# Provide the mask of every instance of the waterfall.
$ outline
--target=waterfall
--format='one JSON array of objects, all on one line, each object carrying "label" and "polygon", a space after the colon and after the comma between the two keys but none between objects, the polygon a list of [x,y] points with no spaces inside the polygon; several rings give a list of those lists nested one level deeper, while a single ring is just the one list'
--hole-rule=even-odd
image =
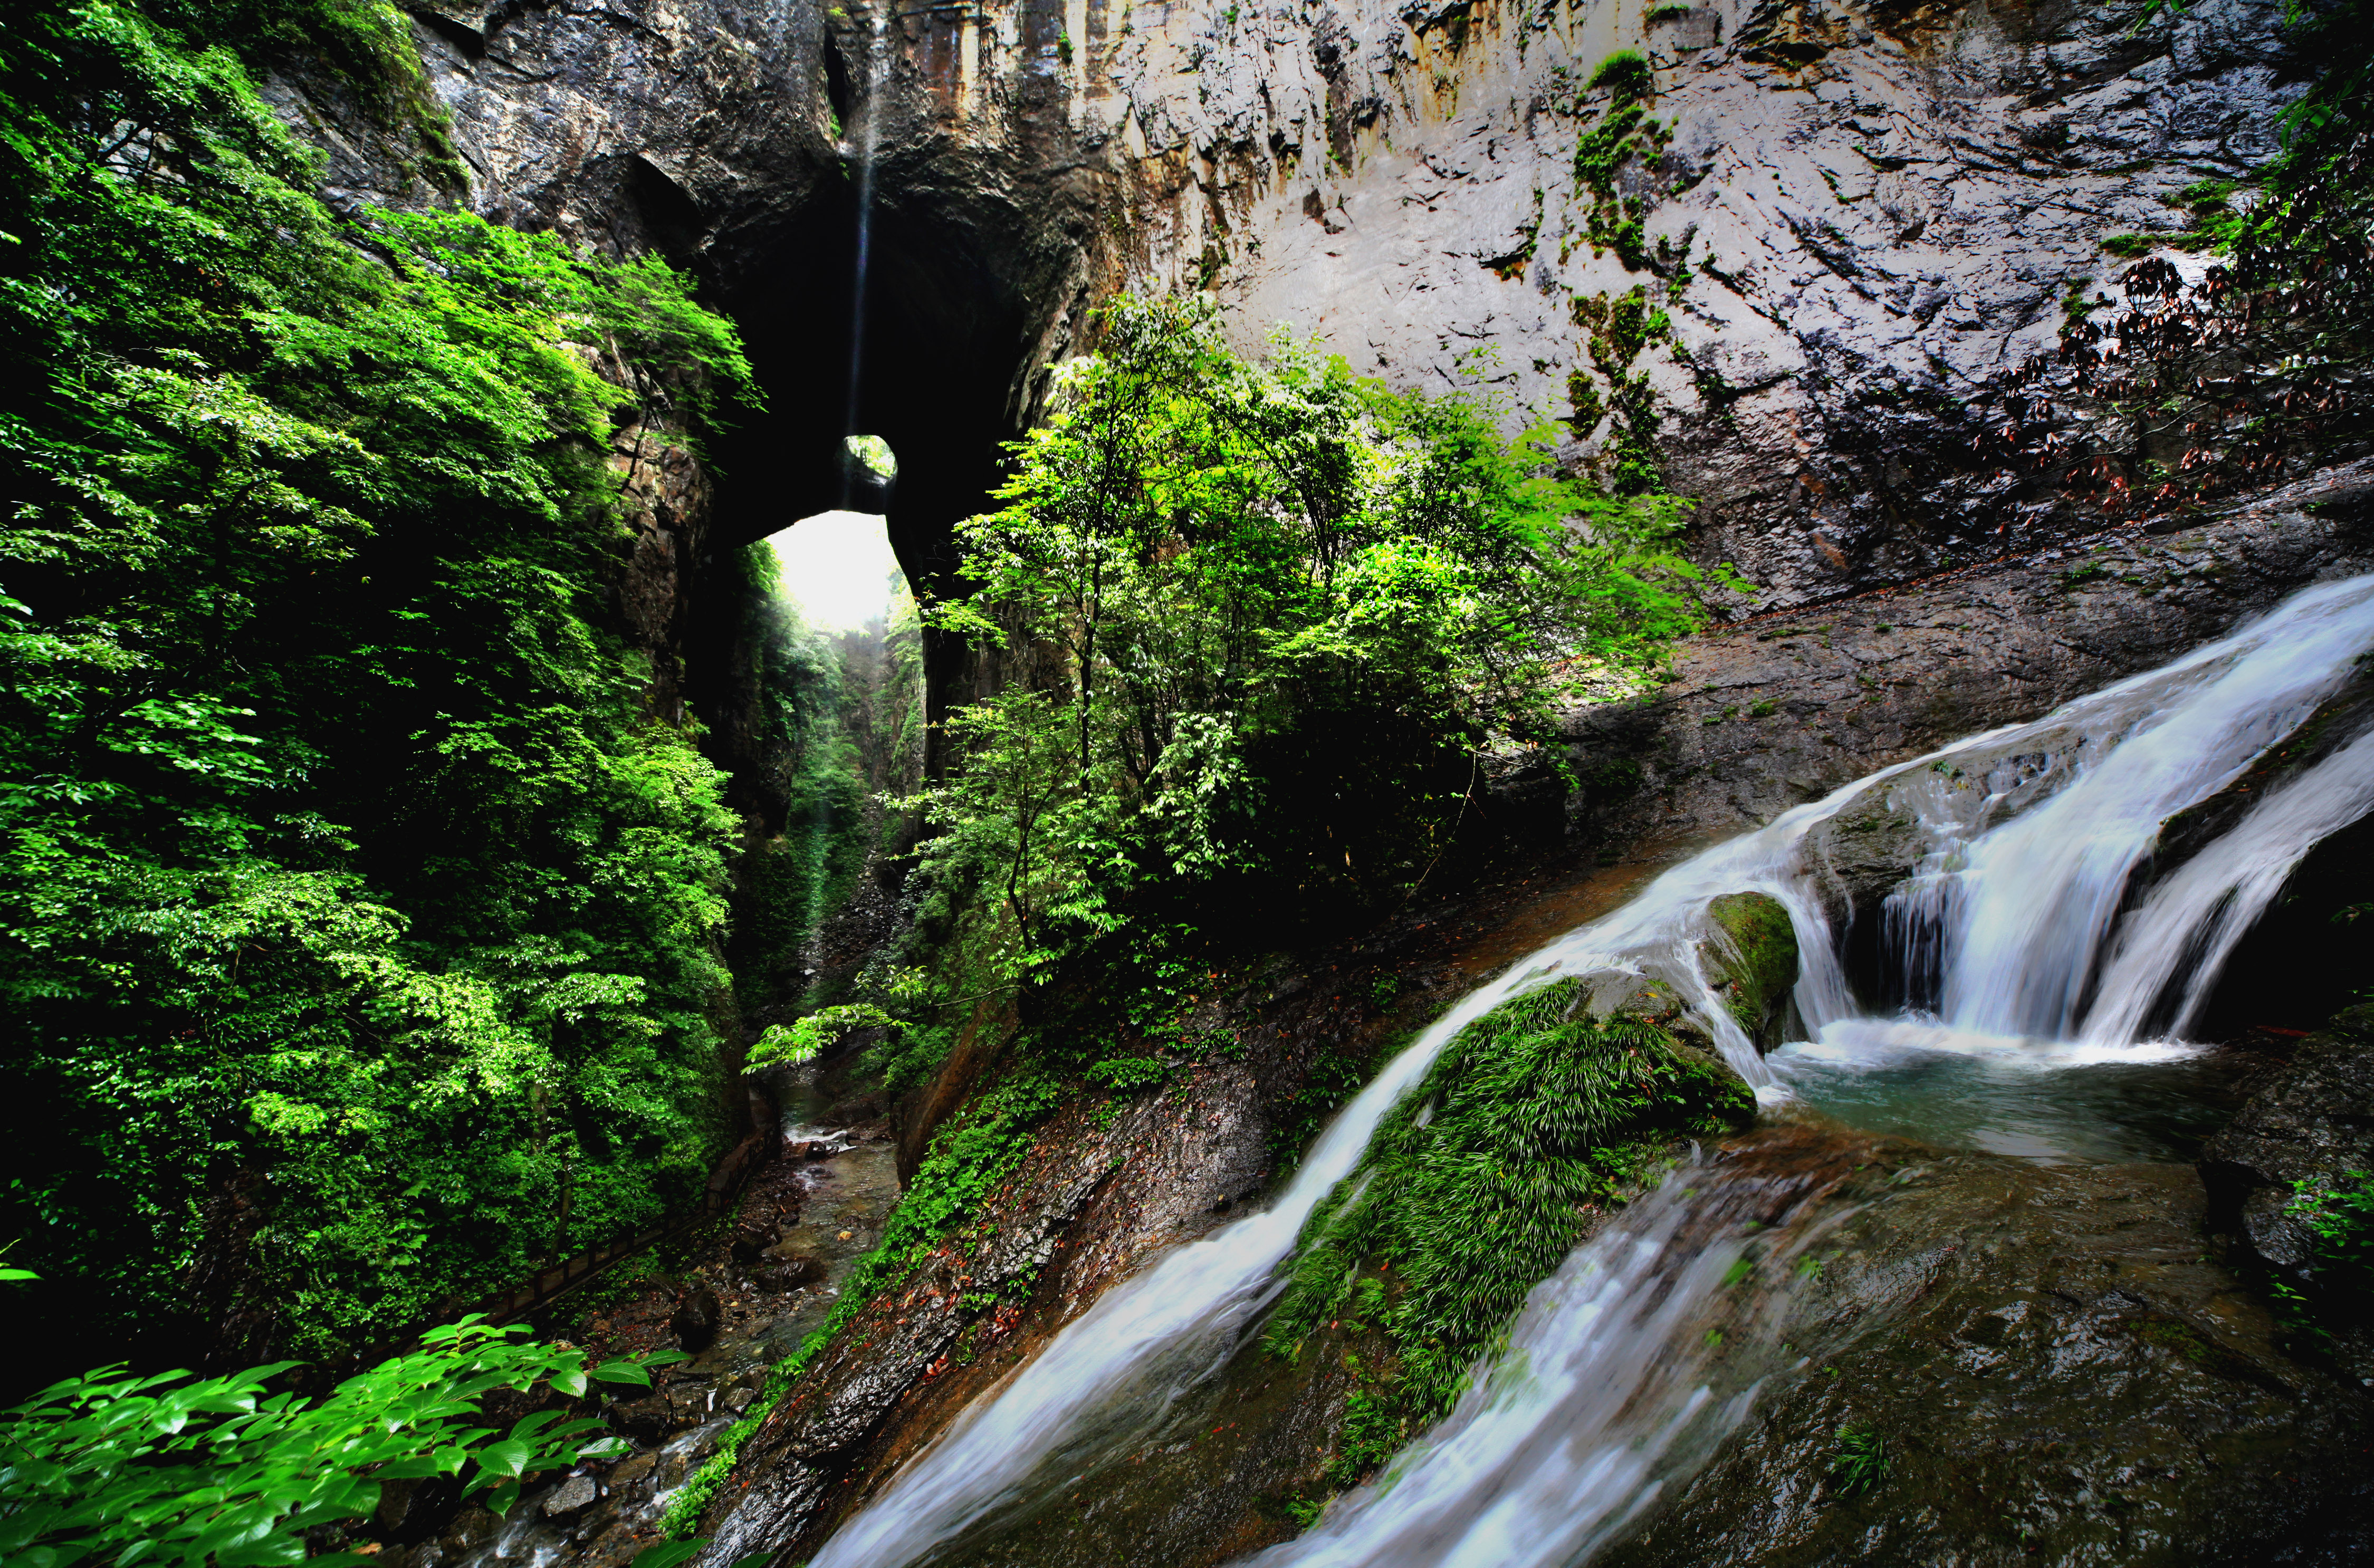
[{"label": "waterfall", "polygon": [[[2119,1035],[2075,1036],[2091,975],[2110,954],[2095,1020],[2102,1029],[2134,1029],[2163,989],[2181,977],[2194,1009],[2219,958],[2315,840],[2374,804],[2374,741],[2348,747],[2255,805],[2223,845],[2189,864],[2121,922],[2119,906],[2163,818],[2222,789],[2340,685],[2374,638],[2374,576],[2307,590],[2251,626],[2027,724],[1992,731],[1873,775],[1668,869],[1628,906],[1561,937],[1475,990],[1393,1059],[1334,1120],[1273,1206],[1181,1249],[1102,1298],[1008,1380],[979,1400],[824,1546],[811,1568],[896,1568],[1098,1466],[1220,1363],[1277,1287],[1277,1270],[1317,1202],[1352,1170],[1376,1125],[1462,1027],[1508,998],[1564,973],[1655,967],[1682,976],[1685,1005],[1768,1104],[1791,1095],[1783,1056],[1764,1061],[1697,973],[1694,942],[1706,900],[1727,892],[1767,892],[1789,907],[1802,951],[1796,1004],[1819,1049],[1994,1050],[2026,1041],[2025,1064],[2069,1069],[2175,1051]],[[1487,1378],[1378,1481],[1346,1495],[1311,1533],[1260,1555],[1258,1563],[1570,1564],[1621,1529],[1738,1421],[1756,1387],[1718,1390],[1690,1345],[1744,1243],[1722,1221],[1749,1188],[1741,1180],[1697,1177],[1636,1204],[1534,1293],[1511,1333],[1524,1375]],[[1927,831],[1931,850],[1890,907],[1905,962],[1942,965],[1945,1016],[1862,1017],[1824,912],[1823,868],[1805,844],[1814,828],[1879,790]]]},{"label": "waterfall", "polygon": [[[2245,634],[2204,649],[2165,676],[2145,677],[2086,700],[2100,716],[2063,766],[2067,778],[2051,798],[1968,846],[1965,868],[1941,883],[1945,971],[1941,1015],[1955,1027],[1993,1036],[2068,1039],[2086,1015],[2088,985],[2113,933],[2132,873],[2152,850],[2162,821],[2232,782],[2265,747],[2286,735],[2345,679],[2356,654],[2374,639],[2374,593],[2362,579],[2309,591]],[[2263,889],[2270,897],[2290,863],[2318,838],[2363,813],[2362,806],[2333,822],[2313,810],[2295,813],[2287,834],[2266,823],[2256,838],[2270,854],[2293,846]],[[2084,1033],[2104,1043],[2122,1042],[2144,1022],[2139,1009],[2129,1009],[2116,1026]],[[2154,946],[2172,964],[2181,947]],[[2165,964],[2151,977],[2163,981],[2172,971]]]},{"label": "waterfall", "polygon": [[[1691,1472],[1747,1411],[1775,1352],[1795,1266],[1846,1211],[1818,1206],[1819,1186],[1792,1174],[1767,1174],[1751,1154],[1734,1165],[1686,1165],[1583,1246],[1531,1294],[1511,1328],[1509,1349],[1489,1376],[1477,1379],[1448,1417],[1307,1534],[1246,1559],[1248,1568],[1304,1564],[1318,1568],[1486,1568],[1577,1562],[1637,1520],[1670,1480]],[[1759,1288],[1735,1288],[1752,1274]]]},{"label": "waterfall", "polygon": [[2374,733],[2359,738],[2268,795],[2238,826],[2184,865],[2125,920],[2083,1033],[2088,1042],[2118,1043],[2143,1033],[2157,1002],[2173,984],[2180,998],[2168,1029],[2180,1037],[2205,1004],[2235,944],[2263,913],[2309,848],[2374,811]]}]

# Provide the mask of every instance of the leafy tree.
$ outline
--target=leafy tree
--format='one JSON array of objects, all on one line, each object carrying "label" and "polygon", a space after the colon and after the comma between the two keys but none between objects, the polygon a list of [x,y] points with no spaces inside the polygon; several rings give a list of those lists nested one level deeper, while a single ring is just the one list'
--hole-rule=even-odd
[{"label": "leafy tree", "polygon": [[1473,791],[1481,755],[1540,744],[1562,698],[1634,691],[1672,638],[1697,624],[1693,569],[1670,552],[1682,506],[1668,497],[1612,497],[1556,474],[1546,425],[1504,439],[1511,411],[1481,397],[1396,394],[1285,336],[1256,364],[1229,351],[1210,310],[1192,303],[1122,299],[1106,311],[1101,349],[1067,368],[1051,419],[1014,448],[1017,468],[994,510],[959,530],[973,593],[927,609],[941,627],[1036,654],[1038,674],[950,718],[950,778],[924,799],[942,835],[926,850],[946,880],[980,879],[1012,923],[1015,962],[1030,968],[1185,896],[1291,909],[1399,897],[1440,851]]},{"label": "leafy tree", "polygon": [[258,98],[238,52],[300,32],[403,98],[401,22],[367,2],[66,6],[48,0],[17,8],[0,49],[0,990],[12,1019],[0,1093],[18,1165],[0,1221],[41,1281],[10,1303],[71,1348],[143,1324],[167,1352],[223,1318],[248,1342],[329,1353],[691,1198],[723,1135],[713,1007],[728,977],[717,955],[735,818],[692,737],[644,711],[646,673],[621,642],[605,603],[624,532],[613,430],[696,429],[715,401],[753,396],[735,335],[657,260],[608,261],[455,213],[334,215],[313,193],[316,161]]}]

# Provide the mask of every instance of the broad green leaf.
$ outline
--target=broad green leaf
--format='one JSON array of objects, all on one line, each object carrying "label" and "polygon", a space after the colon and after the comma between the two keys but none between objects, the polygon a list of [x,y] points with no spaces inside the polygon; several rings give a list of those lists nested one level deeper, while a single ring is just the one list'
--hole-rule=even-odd
[{"label": "broad green leaf", "polygon": [[509,1439],[489,1445],[478,1450],[475,1457],[483,1472],[489,1475],[518,1478],[534,1456],[534,1450],[528,1443],[515,1439]]}]

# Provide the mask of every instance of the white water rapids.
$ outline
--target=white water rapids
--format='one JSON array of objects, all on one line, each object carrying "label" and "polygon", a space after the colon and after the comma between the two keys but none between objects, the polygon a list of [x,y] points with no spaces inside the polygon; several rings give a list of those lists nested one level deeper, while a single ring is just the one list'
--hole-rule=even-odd
[{"label": "white water rapids", "polygon": [[[2308,589],[2251,626],[2028,724],[1989,732],[1876,774],[1670,868],[1626,907],[1559,938],[1465,998],[1391,1063],[1336,1118],[1273,1206],[1181,1249],[1105,1295],[1008,1380],[977,1401],[817,1554],[811,1568],[902,1568],[1019,1503],[1066,1484],[1107,1457],[1224,1360],[1278,1286],[1278,1268],[1316,1204],[1355,1167],[1373,1129],[1461,1028],[1507,998],[1563,973],[1652,967],[1680,976],[1686,1003],[1768,1104],[1812,1073],[1862,1070],[1915,1055],[1965,1057],[2027,1075],[2160,1059],[2191,1048],[2139,1036],[2172,997],[2180,1028],[2206,997],[2220,962],[2316,841],[2374,806],[2374,738],[2347,746],[2267,792],[2233,830],[2121,913],[2164,818],[2222,790],[2343,683],[2374,639],[2374,577]],[[1378,1480],[1344,1495],[1309,1534],[1259,1554],[1261,1568],[1296,1564],[1562,1568],[1621,1532],[1745,1414],[1756,1387],[1716,1387],[1700,1346],[1717,1296],[1741,1256],[1741,1183],[1686,1169],[1576,1252],[1529,1300],[1511,1331],[1511,1356]],[[1876,789],[1923,825],[1932,852],[1888,906],[1903,964],[1942,975],[1938,1012],[1863,1017],[1838,957],[1808,833]],[[1791,909],[1802,954],[1796,1007],[1812,1038],[1762,1060],[1696,971],[1695,945],[1707,899],[1735,891],[1769,893]],[[1763,1243],[1778,1256],[1806,1242],[1802,1228]]]}]

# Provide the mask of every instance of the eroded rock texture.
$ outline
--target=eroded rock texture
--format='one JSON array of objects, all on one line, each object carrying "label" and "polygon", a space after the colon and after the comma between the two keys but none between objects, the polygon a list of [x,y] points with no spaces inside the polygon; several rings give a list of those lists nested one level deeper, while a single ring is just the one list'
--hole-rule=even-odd
[{"label": "eroded rock texture", "polygon": [[[535,5],[416,0],[417,30],[479,211],[613,248],[656,247],[703,268],[749,328],[776,404],[727,454],[751,487],[731,492],[721,537],[753,538],[840,495],[833,448],[853,421],[906,452],[893,532],[915,576],[946,572],[947,523],[977,507],[1003,439],[1040,406],[1051,364],[1083,343],[1090,306],[1124,287],[1210,287],[1251,342],[1274,322],[1322,334],[1359,369],[1406,385],[1480,384],[1568,424],[1567,459],[1612,470],[1646,451],[1670,488],[1698,500],[1695,548],[1741,565],[1762,608],[1815,601],[2043,542],[2086,521],[1978,451],[1984,380],[2053,345],[2074,293],[2117,296],[2106,237],[2183,228],[2174,193],[2204,177],[2244,177],[2274,148],[2274,119],[2309,68],[2286,57],[2275,0],[2215,0],[2136,29],[2130,6],[1940,4],[1330,3],[882,5],[677,0]],[[334,150],[331,185],[356,199],[425,200],[420,162],[379,145],[327,94],[284,93]],[[1632,88],[1589,86],[1609,53],[1639,46],[1655,68]],[[862,344],[850,333],[861,208],[870,262]],[[1639,287],[1645,331],[1606,315]]]}]

